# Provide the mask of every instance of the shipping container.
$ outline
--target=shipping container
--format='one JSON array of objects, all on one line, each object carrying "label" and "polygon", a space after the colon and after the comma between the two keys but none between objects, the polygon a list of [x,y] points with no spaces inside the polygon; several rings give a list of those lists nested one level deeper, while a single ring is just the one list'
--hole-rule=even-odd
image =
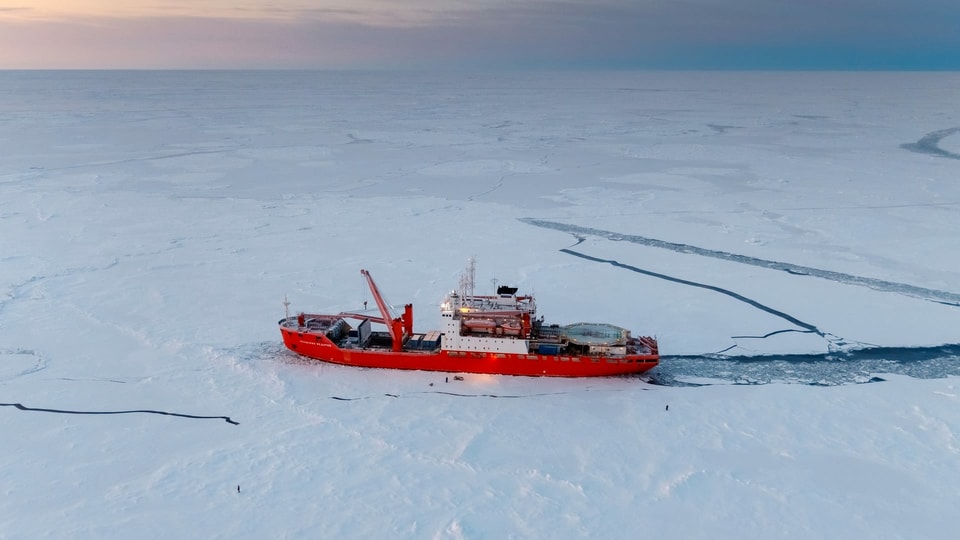
[{"label": "shipping container", "polygon": [[540,343],[538,347],[538,352],[541,354],[550,355],[554,355],[559,354],[560,345],[555,343]]}]

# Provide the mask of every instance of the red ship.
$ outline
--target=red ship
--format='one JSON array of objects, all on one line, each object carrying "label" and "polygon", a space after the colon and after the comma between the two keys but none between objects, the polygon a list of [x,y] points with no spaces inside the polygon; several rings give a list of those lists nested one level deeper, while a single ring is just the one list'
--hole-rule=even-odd
[{"label": "red ship", "polygon": [[[369,272],[361,269],[381,316],[360,313],[318,314],[302,313],[279,320],[279,325],[285,346],[295,353],[317,360],[360,367],[510,375],[574,377],[610,376],[645,372],[659,364],[658,344],[653,337],[633,337],[629,330],[605,323],[547,324],[537,316],[534,296],[517,296],[517,288],[500,286],[495,296],[473,295],[473,261],[461,280],[460,290],[449,293],[441,306],[442,329],[423,333],[414,332],[413,305],[405,304],[403,314],[395,315],[383,298]],[[372,329],[373,324],[385,326],[386,331]]]}]

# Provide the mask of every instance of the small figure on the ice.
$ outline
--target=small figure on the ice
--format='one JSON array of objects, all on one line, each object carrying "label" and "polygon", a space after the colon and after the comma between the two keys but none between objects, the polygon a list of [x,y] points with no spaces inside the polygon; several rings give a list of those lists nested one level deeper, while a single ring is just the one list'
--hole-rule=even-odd
[{"label": "small figure on the ice", "polygon": [[667,404],[665,408],[665,411],[669,411],[669,405]]},{"label": "small figure on the ice", "polygon": [[237,485],[237,491],[239,494],[241,490],[240,489],[240,485]]}]

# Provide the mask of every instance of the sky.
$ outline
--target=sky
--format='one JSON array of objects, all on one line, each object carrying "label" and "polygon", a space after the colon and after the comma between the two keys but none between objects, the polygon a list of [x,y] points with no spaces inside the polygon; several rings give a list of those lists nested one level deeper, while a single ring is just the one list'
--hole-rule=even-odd
[{"label": "sky", "polygon": [[960,69],[960,2],[949,0],[559,0],[83,0],[0,0],[0,69],[630,69]]}]

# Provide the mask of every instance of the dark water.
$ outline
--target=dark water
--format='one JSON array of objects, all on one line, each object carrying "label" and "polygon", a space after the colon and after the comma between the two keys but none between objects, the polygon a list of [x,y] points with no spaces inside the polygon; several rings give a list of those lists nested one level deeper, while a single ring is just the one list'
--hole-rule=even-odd
[{"label": "dark water", "polygon": [[693,386],[715,384],[739,384],[750,385],[774,383],[787,383],[826,386],[881,382],[885,374],[896,374],[925,379],[960,375],[960,343],[934,347],[886,348],[869,348],[836,353],[804,355],[770,355],[746,357],[700,356],[663,356],[660,365],[646,376],[652,384],[669,386]]}]

